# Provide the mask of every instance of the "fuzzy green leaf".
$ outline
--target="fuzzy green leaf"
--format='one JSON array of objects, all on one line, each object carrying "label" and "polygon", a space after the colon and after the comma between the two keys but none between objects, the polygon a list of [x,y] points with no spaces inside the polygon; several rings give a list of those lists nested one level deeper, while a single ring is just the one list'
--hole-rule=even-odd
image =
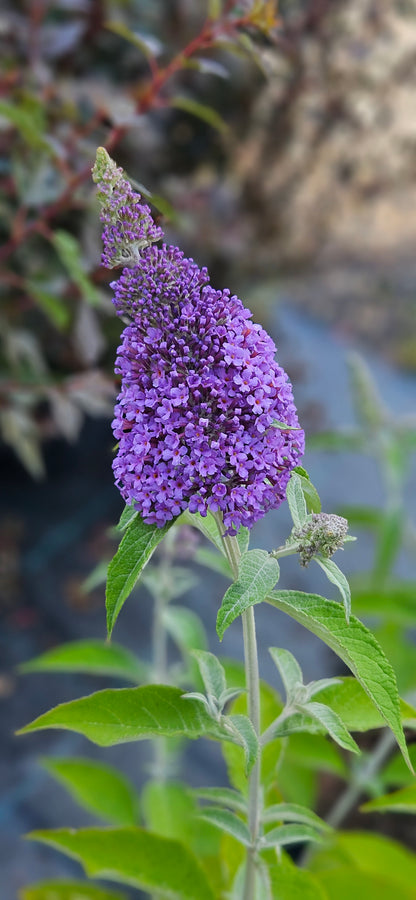
[{"label": "fuzzy green leaf", "polygon": [[[325,688],[320,694],[319,699],[330,706],[340,717],[349,730],[363,732],[373,729],[382,727],[384,723],[382,716],[357,680],[351,677],[343,677],[338,679],[338,684]],[[416,728],[416,711],[410,704],[400,699],[400,710],[401,720],[404,727]]]},{"label": "fuzzy green leaf", "polygon": [[264,550],[251,550],[243,554],[240,560],[238,580],[231,585],[224,596],[217,617],[217,632],[221,640],[230,624],[249,607],[264,600],[278,580],[279,576],[279,564]]},{"label": "fuzzy green leaf", "polygon": [[209,801],[215,805],[224,807],[234,811],[247,815],[247,803],[245,797],[238,791],[228,788],[222,788],[210,787],[208,788],[198,788],[194,790],[194,794],[200,799]]},{"label": "fuzzy green leaf", "polygon": [[213,721],[207,714],[203,705],[197,701],[183,698],[180,690],[171,686],[159,685],[146,685],[138,688],[131,688],[104,690],[76,700],[61,704],[42,715],[20,730],[19,734],[50,728],[61,728],[79,733],[100,746],[105,746],[161,736],[167,737],[181,735],[192,739],[215,730]]},{"label": "fuzzy green leaf", "polygon": [[346,622],[344,612],[336,602],[327,600],[318,595],[292,591],[278,591],[267,597],[269,603],[289,615],[324,641],[349,667],[379,711],[385,721],[392,731],[407,763],[411,767],[401,722],[399,697],[396,680],[393,669],[372,633],[357,619],[352,615],[350,622]]},{"label": "fuzzy green leaf", "polygon": [[286,693],[287,697],[291,697],[298,686],[303,684],[303,675],[300,666],[292,653],[284,648],[275,648],[271,647],[269,651],[281,677]]},{"label": "fuzzy green leaf", "polygon": [[322,508],[320,498],[318,492],[310,479],[308,472],[301,466],[296,466],[294,472],[300,477],[302,489],[309,513],[320,513]]},{"label": "fuzzy green leaf", "polygon": [[200,818],[211,823],[223,831],[232,835],[238,841],[244,845],[249,846],[251,841],[250,837],[250,833],[247,826],[244,821],[232,812],[221,807],[216,807],[212,806],[204,809],[200,814]]},{"label": "fuzzy green leaf", "polygon": [[199,650],[193,650],[191,655],[196,659],[204,686],[208,697],[212,697],[218,700],[226,689],[226,683],[225,672],[223,667],[215,655],[207,651]]},{"label": "fuzzy green leaf", "polygon": [[329,581],[337,587],[342,597],[347,622],[349,622],[351,611],[351,590],[347,578],[337,565],[333,560],[316,555],[313,557],[315,562],[318,564],[325,573]]},{"label": "fuzzy green leaf", "polygon": [[28,837],[49,845],[75,859],[82,864],[88,876],[111,880],[154,893],[167,900],[213,900],[214,897],[203,872],[195,858],[180,842],[155,835],[140,828],[133,827],[120,829],[98,829],[94,828],[32,832]]},{"label": "fuzzy green leaf", "polygon": [[308,514],[306,503],[302,487],[301,477],[295,472],[293,472],[287,486],[287,491],[286,495],[290,511],[295,528],[302,528],[306,521]]},{"label": "fuzzy green leaf", "polygon": [[121,678],[138,683],[146,679],[146,667],[129,651],[120,645],[92,639],[76,641],[65,644],[47,651],[41,655],[21,665],[19,669],[22,673],[39,672],[79,672],[94,675],[101,675]]},{"label": "fuzzy green leaf", "polygon": [[296,822],[306,824],[319,830],[326,832],[331,831],[331,827],[312,811],[302,805],[293,803],[280,803],[267,807],[262,815],[261,820],[263,823],[284,822]]},{"label": "fuzzy green leaf", "polygon": [[360,753],[359,748],[349,733],[340,717],[331,708],[320,702],[309,702],[302,707],[305,713],[318,721],[335,741],[341,746],[353,752]]},{"label": "fuzzy green leaf", "polygon": [[199,513],[190,513],[189,510],[185,510],[177,520],[177,524],[180,525],[186,524],[196,528],[212,543],[216,546],[219,551],[224,554],[224,550],[217,523],[212,513],[208,512],[206,516],[202,517]]},{"label": "fuzzy green leaf", "polygon": [[257,736],[250,719],[246,716],[237,714],[238,715],[231,715],[226,717],[225,721],[231,723],[239,743],[243,748],[245,756],[245,770],[248,775],[257,758],[259,750],[259,745]]},{"label": "fuzzy green leaf", "polygon": [[172,525],[173,520],[160,529],[155,525],[146,524],[138,515],[131,521],[126,530],[116,553],[109,566],[106,593],[107,626],[108,634],[111,634],[118,616],[126,600],[129,596],[138,580],[143,569],[154,551]]},{"label": "fuzzy green leaf", "polygon": [[138,820],[138,800],[135,790],[125,777],[112,767],[100,762],[87,759],[61,759],[43,758],[42,763],[43,767],[59,782],[63,785],[80,805],[102,818],[109,823],[116,826],[128,826],[136,824]]},{"label": "fuzzy green leaf", "polygon": [[292,825],[284,825],[274,828],[267,832],[261,840],[261,847],[266,848],[280,846],[286,846],[302,842],[309,841],[321,843],[323,839],[316,828],[311,827],[305,824],[296,824]]}]

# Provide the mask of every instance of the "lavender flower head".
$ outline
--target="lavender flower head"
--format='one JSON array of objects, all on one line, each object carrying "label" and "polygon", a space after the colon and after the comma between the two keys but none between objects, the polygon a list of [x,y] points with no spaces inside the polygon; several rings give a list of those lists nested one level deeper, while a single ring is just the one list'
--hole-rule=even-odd
[{"label": "lavender flower head", "polygon": [[115,409],[113,428],[119,446],[113,465],[116,483],[124,499],[138,509],[145,521],[161,527],[186,509],[204,514],[221,510],[226,531],[232,535],[242,524],[250,527],[270,509],[278,507],[285,498],[290,472],[299,462],[304,450],[304,433],[299,427],[291,387],[286,374],[275,361],[276,346],[261,326],[253,323],[250,311],[227,290],[215,290],[210,284],[207,270],[199,267],[174,246],[152,246],[162,235],[153,222],[150,212],[103,149],[99,149],[93,174],[101,189],[104,252],[102,261],[109,267],[130,263],[113,285],[116,313],[131,320],[123,332],[116,362],[116,373],[121,375],[121,389]]}]

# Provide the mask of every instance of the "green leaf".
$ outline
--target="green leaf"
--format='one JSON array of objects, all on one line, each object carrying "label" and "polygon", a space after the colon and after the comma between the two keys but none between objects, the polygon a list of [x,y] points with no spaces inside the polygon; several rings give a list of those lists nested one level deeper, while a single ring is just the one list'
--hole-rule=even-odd
[{"label": "green leaf", "polygon": [[[341,777],[345,777],[347,772],[345,763],[336,746],[325,737],[318,734],[293,734],[288,740],[285,752],[285,758],[298,766],[306,768],[310,771],[320,771],[333,773]],[[400,755],[405,771],[411,776],[404,764],[402,756]]]},{"label": "green leaf", "polygon": [[249,846],[251,842],[250,833],[247,826],[244,821],[232,812],[224,808],[211,806],[204,809],[200,814],[200,818],[211,823],[226,833],[231,834],[234,838],[245,846]]},{"label": "green leaf", "polygon": [[64,786],[80,805],[112,824],[118,826],[127,826],[136,824],[138,820],[138,800],[135,790],[128,780],[112,767],[102,763],[82,758],[61,759],[43,758],[42,763],[43,767]]},{"label": "green leaf", "polygon": [[265,809],[261,817],[262,824],[271,824],[276,821],[285,822],[296,822],[306,824],[317,829],[328,833],[332,830],[329,825],[313,812],[304,806],[293,803],[281,803],[271,805]]},{"label": "green leaf", "polygon": [[225,723],[231,723],[234,732],[238,740],[238,742],[243,748],[245,756],[245,769],[246,775],[248,775],[257,758],[259,750],[259,744],[257,736],[251,721],[246,715],[230,715],[225,718]]},{"label": "green leaf", "polygon": [[226,683],[225,672],[223,667],[215,655],[207,651],[197,650],[193,650],[191,655],[196,659],[204,686],[208,697],[212,697],[218,700],[226,689]]},{"label": "green leaf", "polygon": [[294,472],[300,477],[302,489],[309,513],[320,513],[322,507],[320,498],[317,490],[311,481],[308,472],[301,466],[296,466]]},{"label": "green leaf", "polygon": [[202,621],[196,613],[189,609],[175,604],[166,606],[163,612],[163,622],[168,632],[179,648],[184,653],[189,652],[193,649],[201,650],[205,650],[207,645],[207,640],[204,627]]},{"label": "green leaf", "polygon": [[367,802],[360,806],[360,812],[371,812],[375,811],[382,812],[394,812],[416,814],[416,785],[412,784],[399,790],[383,796],[377,797]]},{"label": "green leaf", "polygon": [[86,882],[70,882],[45,881],[25,887],[19,891],[19,900],[125,900],[125,896],[117,892],[107,890],[93,885]]},{"label": "green leaf", "polygon": [[414,900],[414,890],[412,885],[406,887],[397,884],[393,872],[389,875],[369,874],[345,865],[329,869],[315,873],[325,894],[326,900],[350,900],[355,897],[359,898],[364,897],[369,900]]},{"label": "green leaf", "polygon": [[285,825],[274,828],[269,831],[261,838],[260,845],[263,848],[269,848],[279,846],[286,846],[302,842],[309,841],[321,843],[323,839],[317,830],[305,824],[296,824],[292,825]]},{"label": "green leaf", "polygon": [[317,555],[313,557],[314,561],[318,564],[325,573],[329,581],[337,587],[342,597],[347,622],[349,622],[351,611],[351,593],[349,584],[347,578],[332,559],[328,559]]},{"label": "green leaf", "polygon": [[106,595],[107,623],[108,634],[111,634],[118,616],[126,600],[132,591],[144,567],[149,560],[152,554],[175,520],[173,520],[160,529],[155,525],[146,524],[138,515],[131,521],[126,530],[116,553],[109,566]]},{"label": "green leaf", "polygon": [[52,242],[61,261],[71,279],[77,286],[81,295],[88,304],[95,306],[100,305],[101,298],[99,293],[90,279],[85,272],[81,262],[83,254],[81,246],[77,239],[67,231],[61,230],[53,231]]},{"label": "green leaf", "polygon": [[[349,871],[356,871],[362,876],[363,884],[367,884],[365,876],[370,876],[376,886],[385,884],[389,886],[390,893],[383,891],[380,895],[386,900],[398,897],[414,898],[414,886],[416,882],[416,855],[392,839],[362,831],[342,832],[334,835],[333,841],[324,849],[318,849],[310,861],[309,866],[321,881],[325,870],[349,867]],[[330,894],[331,899],[342,895],[342,900],[350,900],[351,896],[368,896],[360,892],[356,895],[354,893]],[[411,885],[409,894],[402,894],[401,891],[408,891]]]},{"label": "green leaf", "polygon": [[287,487],[287,491],[286,495],[290,511],[295,528],[302,528],[307,519],[308,513],[303,491],[301,477],[293,471]]},{"label": "green leaf", "polygon": [[21,665],[18,670],[24,673],[37,672],[79,672],[94,675],[101,675],[121,678],[135,682],[140,682],[146,679],[146,667],[129,651],[120,645],[97,640],[80,640],[65,644],[47,651],[39,656]]},{"label": "green leaf", "polygon": [[206,547],[198,547],[195,553],[195,560],[197,563],[223,575],[227,578],[232,581],[233,577],[232,571],[229,563],[227,559],[219,553]]},{"label": "green leaf", "polygon": [[34,299],[39,307],[53,325],[60,331],[64,332],[68,329],[71,319],[71,313],[63,298],[51,293],[44,289],[34,281],[29,281],[26,285],[28,292]]},{"label": "green leaf", "polygon": [[[405,764],[401,754],[397,753],[389,761],[381,774],[381,782],[385,787],[406,786],[414,783],[414,778]],[[416,768],[416,744],[412,743],[409,747],[409,754],[413,767]]]},{"label": "green leaf", "polygon": [[279,578],[279,564],[264,550],[251,550],[243,554],[240,560],[238,580],[232,584],[223,597],[222,604],[217,617],[217,632],[221,640],[228,626],[243,612],[251,606],[264,600]]},{"label": "green leaf", "polygon": [[116,527],[120,531],[124,531],[130,524],[138,515],[138,510],[132,505],[126,504],[122,512],[118,523]]},{"label": "green leaf", "polygon": [[268,860],[268,871],[271,879],[272,895],[273,900],[329,900],[329,898],[322,888],[318,881],[312,874],[297,867],[287,855],[283,853],[282,860],[276,860],[275,855],[272,860]]},{"label": "green leaf", "polygon": [[196,738],[215,730],[213,721],[206,712],[202,704],[196,701],[182,698],[182,692],[174,687],[162,685],[146,685],[138,688],[112,689],[100,691],[89,696],[61,704],[42,715],[20,730],[19,734],[50,728],[62,728],[80,733],[96,744],[105,746],[161,736],[170,736],[183,735],[189,738]]},{"label": "green leaf", "polygon": [[[327,687],[320,694],[320,700],[330,706],[340,717],[349,730],[363,732],[373,729],[382,727],[384,723],[383,717],[357,680],[351,677],[339,677],[337,685]],[[416,711],[405,700],[400,700],[400,713],[402,724],[407,727],[416,728]]]},{"label": "green leaf", "polygon": [[209,787],[207,788],[196,788],[194,791],[195,796],[202,800],[207,800],[215,805],[224,807],[243,814],[247,816],[247,803],[245,797],[238,791],[229,788],[215,787]]},{"label": "green leaf", "polygon": [[195,824],[193,817],[195,813],[195,804],[191,794],[185,786],[177,782],[161,782],[154,780],[146,782],[141,795],[141,805],[145,823],[148,829],[164,837],[180,839],[185,843],[189,842],[191,831]]},{"label": "green leaf", "polygon": [[80,862],[83,866],[88,876],[112,880],[152,893],[156,893],[162,898],[184,900],[215,900],[213,895],[203,872],[193,855],[180,842],[155,835],[140,828],[130,828],[118,829],[101,829],[91,828],[76,830],[34,831],[27,837],[39,841],[57,849]]},{"label": "green leaf", "polygon": [[340,716],[329,707],[320,702],[309,702],[302,707],[306,714],[317,720],[325,729],[329,734],[339,745],[352,752],[359,753],[360,751],[356,743],[351,736],[345,726]]},{"label": "green leaf", "polygon": [[229,131],[229,126],[221,116],[211,107],[187,97],[177,95],[171,99],[170,104],[175,108],[180,109],[202,120],[220,132],[225,133]]},{"label": "green leaf", "polygon": [[190,513],[189,510],[185,510],[176,521],[178,526],[185,524],[198,529],[210,542],[214,544],[219,551],[223,554],[225,553],[216,519],[214,518],[213,514],[208,511],[207,515],[203,517],[198,513]]},{"label": "green leaf", "polygon": [[348,625],[343,611],[336,602],[327,600],[318,595],[292,591],[279,591],[268,597],[269,603],[289,615],[324,641],[350,668],[393,732],[406,761],[411,767],[401,722],[398,690],[393,669],[373,635],[360,621],[353,616]]},{"label": "green leaf", "polygon": [[303,684],[303,676],[302,671],[297,661],[291,652],[283,648],[269,648],[269,652],[279,672],[288,698],[292,696],[296,688]]}]

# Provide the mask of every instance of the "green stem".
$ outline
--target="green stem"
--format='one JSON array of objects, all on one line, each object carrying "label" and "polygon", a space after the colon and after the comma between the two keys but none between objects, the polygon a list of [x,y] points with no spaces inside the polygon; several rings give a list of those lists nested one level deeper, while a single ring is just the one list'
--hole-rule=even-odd
[{"label": "green stem", "polygon": [[[256,734],[260,737],[260,685],[255,620],[253,607],[249,607],[242,614],[246,683],[248,702],[248,714]],[[256,891],[257,846],[259,834],[260,807],[261,795],[260,777],[261,769],[261,751],[259,747],[259,754],[250,774],[249,781],[249,826],[251,837],[251,844],[247,852],[247,862],[246,867],[243,900],[254,900]],[[241,554],[236,537],[228,536],[223,534],[224,528],[221,516],[218,512],[216,518],[222,541],[234,578],[238,579],[238,571]]]}]

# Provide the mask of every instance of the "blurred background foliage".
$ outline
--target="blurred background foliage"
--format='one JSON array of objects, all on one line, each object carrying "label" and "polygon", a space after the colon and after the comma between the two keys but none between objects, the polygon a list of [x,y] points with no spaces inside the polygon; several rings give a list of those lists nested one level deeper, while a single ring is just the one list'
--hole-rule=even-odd
[{"label": "blurred background foliage", "polygon": [[163,223],[168,237],[210,267],[215,282],[235,287],[279,277],[296,303],[384,347],[395,360],[413,369],[416,363],[414,282],[416,131],[412,112],[416,74],[416,1],[406,0],[283,0],[278,14],[271,0],[162,0],[103,2],[96,0],[33,0],[14,4],[5,0],[0,15],[0,143],[1,322],[0,341],[0,422],[3,441],[11,445],[34,477],[43,475],[42,440],[57,435],[76,441],[85,414],[110,415],[115,392],[111,369],[120,328],[112,315],[108,283],[112,276],[100,268],[100,235],[90,171],[97,144],[104,144],[140,185]]}]

